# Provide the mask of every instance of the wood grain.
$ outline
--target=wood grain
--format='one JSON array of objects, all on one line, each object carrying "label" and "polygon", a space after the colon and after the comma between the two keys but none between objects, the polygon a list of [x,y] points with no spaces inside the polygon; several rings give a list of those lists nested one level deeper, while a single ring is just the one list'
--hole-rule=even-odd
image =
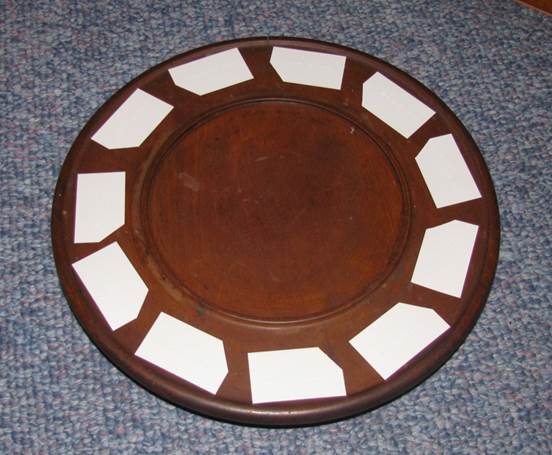
[{"label": "wood grain", "polygon": [[[382,61],[351,49],[311,40],[259,38],[215,44],[176,57],[149,70],[115,94],[89,121],[71,148],[58,179],[52,211],[52,237],[56,267],[69,304],[86,333],[114,364],[155,394],[188,409],[220,419],[259,425],[302,425],[334,420],[369,410],[409,390],[439,368],[460,345],[477,320],[491,286],[498,257],[499,235],[498,212],[492,182],[476,144],[454,114],[431,92],[409,76]],[[348,397],[252,405],[247,366],[247,352],[305,347],[318,346],[344,370]],[[161,311],[223,339],[230,372],[217,394],[211,394],[134,356],[135,350]],[[349,346],[347,341],[399,301],[433,308],[452,328],[386,382]],[[112,333],[71,266],[73,262],[117,240],[150,290],[138,318]],[[454,219],[475,223],[480,227],[462,298],[458,299],[413,285],[410,280],[425,229]],[[97,244],[73,244],[76,175],[81,172],[122,171],[127,173],[126,225]],[[452,132],[483,198],[436,210],[414,159],[429,138]],[[89,138],[137,87],[175,106],[174,110],[138,149],[107,151]],[[361,107],[362,83],[377,70],[431,107],[437,114],[407,140]],[[200,97],[172,85],[167,68],[238,46],[255,79]],[[342,90],[283,83],[269,63],[271,47],[279,45],[347,56]]]}]

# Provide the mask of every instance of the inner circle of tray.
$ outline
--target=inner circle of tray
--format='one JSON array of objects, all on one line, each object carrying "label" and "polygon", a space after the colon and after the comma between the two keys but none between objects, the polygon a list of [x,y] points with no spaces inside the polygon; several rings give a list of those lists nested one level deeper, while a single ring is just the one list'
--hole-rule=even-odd
[{"label": "inner circle of tray", "polygon": [[369,410],[406,392],[439,368],[461,344],[474,325],[488,295],[497,262],[499,238],[498,212],[493,186],[478,148],[457,118],[434,94],[403,72],[369,55],[344,47],[312,40],[252,38],[216,44],[183,54],[144,72],[108,100],[84,127],[67,156],[57,183],[52,212],[52,236],[57,270],[71,308],[87,334],[114,364],[150,391],[185,408],[220,419],[259,425],[301,425],[330,421]]}]

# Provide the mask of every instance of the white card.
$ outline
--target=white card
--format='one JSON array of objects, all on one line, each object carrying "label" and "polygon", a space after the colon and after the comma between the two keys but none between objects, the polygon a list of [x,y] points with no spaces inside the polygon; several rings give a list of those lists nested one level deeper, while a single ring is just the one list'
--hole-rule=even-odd
[{"label": "white card", "polygon": [[479,198],[481,195],[464,159],[452,135],[448,134],[442,136],[431,138],[417,155],[416,160],[436,207],[439,208]]},{"label": "white card", "polygon": [[109,245],[72,264],[76,272],[112,330],[116,329],[135,319],[138,315],[147,293],[148,289],[116,241]]},{"label": "white card", "polygon": [[169,69],[170,76],[173,80],[174,84],[198,95],[203,95],[240,83],[254,78],[241,54],[237,48],[233,48],[187,63]]},{"label": "white card", "polygon": [[217,392],[228,371],[223,342],[219,339],[165,313],[160,313],[150,330],[147,334],[136,352],[137,356],[213,394]]},{"label": "white card", "polygon": [[109,149],[115,149],[139,147],[143,142],[154,130],[168,114],[173,108],[173,106],[137,88],[129,97],[111,116],[99,129],[92,137],[91,139]]},{"label": "white card", "polygon": [[346,57],[338,55],[295,49],[278,47],[274,47],[272,51],[270,62],[282,80],[286,82],[335,89],[341,89],[342,82]]},{"label": "white card", "polygon": [[99,242],[124,224],[125,220],[125,172],[107,172],[105,173],[90,173],[78,174],[77,180],[75,220],[74,243],[82,243]]},{"label": "white card", "polygon": [[453,221],[434,227],[426,229],[411,281],[411,282],[452,296],[460,298],[463,288],[479,226],[457,220]]},{"label": "white card", "polygon": [[346,395],[343,373],[340,367],[333,362],[325,353],[317,347],[269,351],[249,353],[248,357],[252,397],[253,404],[261,403],[340,396]]},{"label": "white card", "polygon": [[450,327],[434,310],[426,308],[403,303],[398,303],[351,339],[350,343],[377,372],[383,379],[387,379],[414,357]]},{"label": "white card", "polygon": [[434,115],[434,111],[408,92],[378,72],[376,73],[363,83],[363,91],[362,106],[399,133],[407,139]]}]

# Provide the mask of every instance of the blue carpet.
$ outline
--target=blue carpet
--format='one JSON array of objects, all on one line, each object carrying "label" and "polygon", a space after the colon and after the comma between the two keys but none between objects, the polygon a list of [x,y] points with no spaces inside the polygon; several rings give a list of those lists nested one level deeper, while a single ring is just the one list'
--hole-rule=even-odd
[{"label": "blue carpet", "polygon": [[[0,133],[0,453],[260,453],[297,454],[394,453],[543,454],[552,452],[552,361],[551,356],[552,228],[552,18],[508,0],[482,1],[373,1],[263,2],[259,1],[125,2],[8,1],[0,1],[1,120]],[[116,90],[149,67],[183,51],[220,40],[257,35],[302,36],[330,41],[371,53],[403,69],[429,87],[453,109],[479,144],[496,185],[502,220],[501,258],[488,304],[468,340],[442,369],[411,393],[372,412],[341,422],[317,427],[278,430],[243,427],[199,417],[156,398],[119,372],[91,343],[74,318],[62,294],[52,260],[49,219],[54,186],[63,161],[75,137],[92,113]]]}]

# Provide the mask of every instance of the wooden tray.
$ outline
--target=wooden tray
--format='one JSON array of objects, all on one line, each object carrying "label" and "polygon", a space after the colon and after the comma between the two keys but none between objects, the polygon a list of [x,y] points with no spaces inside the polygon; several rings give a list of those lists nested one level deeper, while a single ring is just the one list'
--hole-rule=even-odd
[{"label": "wooden tray", "polygon": [[156,395],[201,414],[236,422],[264,425],[302,425],[335,420],[371,409],[406,392],[440,367],[466,338],[483,307],[493,279],[499,248],[499,219],[493,185],[478,148],[458,119],[434,94],[406,74],[376,58],[345,47],[304,39],[252,38],[216,44],[182,54],[143,73],[108,100],[87,123],[68,154],[58,180],[52,211],[52,238],[58,275],[72,310],[89,337],[116,366]]}]

